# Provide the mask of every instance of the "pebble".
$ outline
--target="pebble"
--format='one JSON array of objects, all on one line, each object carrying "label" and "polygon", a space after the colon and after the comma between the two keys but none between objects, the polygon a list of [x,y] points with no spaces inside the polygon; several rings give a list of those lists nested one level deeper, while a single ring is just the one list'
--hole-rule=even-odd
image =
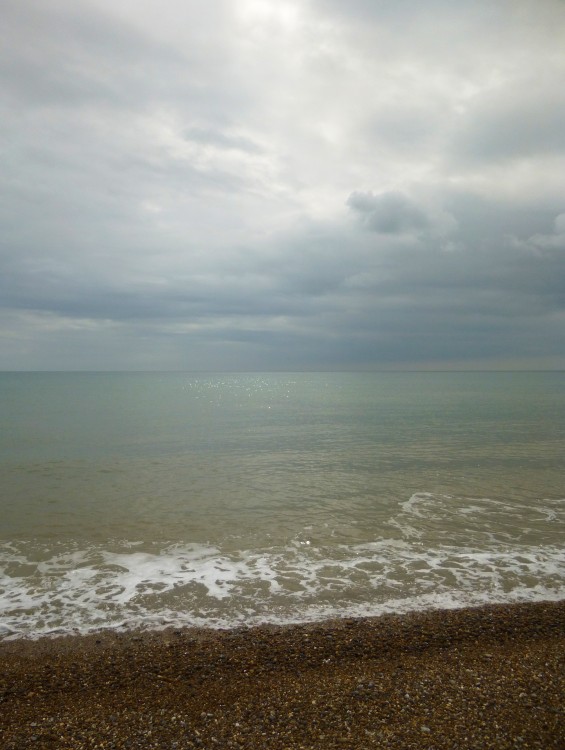
[{"label": "pebble", "polygon": [[3,750],[38,749],[84,750],[209,749],[282,750],[380,747],[401,750],[433,747],[437,750],[528,747],[561,750],[565,729],[565,601],[424,613],[276,628],[269,626],[232,631],[176,630],[172,633],[103,634],[93,637],[0,643],[0,730]]}]

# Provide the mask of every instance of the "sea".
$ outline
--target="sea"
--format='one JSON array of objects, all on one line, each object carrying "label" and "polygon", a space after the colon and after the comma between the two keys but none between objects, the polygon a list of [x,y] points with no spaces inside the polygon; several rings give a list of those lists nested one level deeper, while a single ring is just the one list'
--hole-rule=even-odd
[{"label": "sea", "polygon": [[189,626],[225,628],[503,603],[565,598],[565,372],[191,373],[0,373],[0,639]]}]

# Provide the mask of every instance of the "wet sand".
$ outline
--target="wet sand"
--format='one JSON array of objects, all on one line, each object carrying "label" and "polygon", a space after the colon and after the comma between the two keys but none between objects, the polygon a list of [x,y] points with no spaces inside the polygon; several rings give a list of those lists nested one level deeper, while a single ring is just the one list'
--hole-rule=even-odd
[{"label": "wet sand", "polygon": [[6,642],[0,644],[0,746],[8,750],[35,748],[161,748],[174,749],[335,748],[466,748],[564,748],[565,742],[565,601],[419,613],[378,618],[337,620],[320,624],[216,631],[188,629],[151,633],[106,633],[94,636]]}]

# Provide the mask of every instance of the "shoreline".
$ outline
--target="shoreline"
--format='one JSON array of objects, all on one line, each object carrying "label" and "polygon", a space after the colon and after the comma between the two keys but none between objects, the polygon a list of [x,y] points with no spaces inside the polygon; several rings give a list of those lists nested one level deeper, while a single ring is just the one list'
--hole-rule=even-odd
[{"label": "shoreline", "polygon": [[358,619],[349,618],[294,625],[265,625],[224,630],[189,628],[154,631],[103,632],[90,635],[4,641],[0,643],[0,727],[6,750],[24,748],[274,748],[513,748],[520,747],[559,748],[565,733],[565,601],[494,605],[452,610],[431,610]]}]

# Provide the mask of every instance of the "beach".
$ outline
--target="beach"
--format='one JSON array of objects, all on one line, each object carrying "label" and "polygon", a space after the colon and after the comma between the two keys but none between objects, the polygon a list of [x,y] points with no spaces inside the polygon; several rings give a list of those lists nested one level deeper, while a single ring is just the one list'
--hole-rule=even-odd
[{"label": "beach", "polygon": [[352,748],[562,748],[565,735],[565,602],[542,602],[353,619],[345,618],[318,623],[278,627],[272,625],[224,630],[186,628],[161,631],[109,631],[87,636],[1,642],[0,717],[3,749],[34,748]]}]

